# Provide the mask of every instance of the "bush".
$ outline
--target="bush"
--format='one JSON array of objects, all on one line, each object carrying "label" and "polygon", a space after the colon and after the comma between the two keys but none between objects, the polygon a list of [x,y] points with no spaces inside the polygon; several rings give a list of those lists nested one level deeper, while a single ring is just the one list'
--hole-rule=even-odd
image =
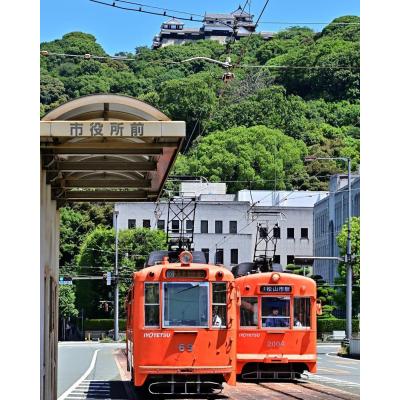
[{"label": "bush", "polygon": [[[346,320],[344,319],[318,319],[317,322],[317,332],[320,333],[331,333],[335,330],[346,330]],[[352,329],[354,333],[359,331],[359,320],[353,319],[352,324]]]},{"label": "bush", "polygon": [[[84,327],[86,331],[90,330],[95,331],[107,331],[113,329],[114,329],[114,320],[112,319],[86,319],[84,325]],[[119,319],[119,329],[124,331],[126,328],[126,319]]]}]

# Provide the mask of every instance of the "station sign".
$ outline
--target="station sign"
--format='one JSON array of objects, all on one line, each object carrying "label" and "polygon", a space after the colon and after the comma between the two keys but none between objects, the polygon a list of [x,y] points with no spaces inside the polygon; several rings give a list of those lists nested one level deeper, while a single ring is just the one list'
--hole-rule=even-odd
[{"label": "station sign", "polygon": [[260,292],[263,293],[291,293],[292,291],[292,286],[288,285],[264,285],[260,286]]}]

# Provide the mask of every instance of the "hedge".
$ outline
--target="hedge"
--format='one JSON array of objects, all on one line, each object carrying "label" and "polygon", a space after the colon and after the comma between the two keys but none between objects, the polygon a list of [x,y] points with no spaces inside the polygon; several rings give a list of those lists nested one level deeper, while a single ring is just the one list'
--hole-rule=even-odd
[{"label": "hedge", "polygon": [[[335,330],[346,330],[346,320],[344,319],[317,319],[317,332],[320,333],[331,333]],[[357,319],[353,319],[352,324],[352,328],[353,332],[359,332],[359,320]]]},{"label": "hedge", "polygon": [[[84,329],[87,331],[107,331],[113,329],[114,329],[114,320],[112,319],[86,319],[84,322]],[[126,329],[126,319],[119,319],[119,329],[123,331]]]}]

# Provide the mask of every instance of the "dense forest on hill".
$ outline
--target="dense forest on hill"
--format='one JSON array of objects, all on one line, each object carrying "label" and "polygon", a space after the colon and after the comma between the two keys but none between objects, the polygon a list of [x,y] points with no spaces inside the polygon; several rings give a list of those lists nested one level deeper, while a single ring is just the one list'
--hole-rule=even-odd
[{"label": "dense forest on hill", "polygon": [[[41,56],[41,116],[61,104],[76,97],[96,93],[117,93],[135,97],[157,107],[174,120],[186,120],[188,144],[174,167],[177,173],[202,176],[215,181],[232,181],[227,185],[231,191],[250,186],[254,189],[279,188],[326,189],[328,175],[345,170],[345,166],[338,162],[324,162],[304,163],[304,155],[311,154],[322,156],[350,156],[355,170],[359,163],[359,24],[341,25],[337,22],[359,23],[359,17],[345,16],[336,19],[319,33],[305,27],[293,27],[277,33],[272,40],[265,42],[257,35],[232,43],[229,53],[233,64],[240,63],[233,71],[236,77],[227,84],[222,81],[223,70],[220,66],[203,61],[178,63],[190,57],[201,56],[226,61],[228,48],[213,41],[203,41],[153,50],[146,47],[137,48],[135,54],[121,53],[116,54],[130,57],[129,61],[89,59],[53,55]],[[106,56],[106,53],[93,35],[72,31],[58,40],[42,43],[40,48],[51,53]]]}]

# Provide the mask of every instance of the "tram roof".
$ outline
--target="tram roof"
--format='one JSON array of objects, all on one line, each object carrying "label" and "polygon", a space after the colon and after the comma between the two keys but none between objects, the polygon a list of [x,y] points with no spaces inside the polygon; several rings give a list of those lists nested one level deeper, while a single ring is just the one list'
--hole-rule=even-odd
[{"label": "tram roof", "polygon": [[67,102],[42,117],[40,132],[42,167],[46,172],[46,182],[51,185],[52,197],[60,206],[67,202],[103,201],[118,202],[156,201],[159,197],[165,181],[176,158],[185,136],[185,121],[172,121],[159,110],[143,102],[128,96],[108,94],[98,94],[83,97]]},{"label": "tram roof", "polygon": [[266,272],[262,273],[255,273],[241,276],[236,278],[237,283],[243,282],[257,284],[264,283],[266,284],[273,283],[269,281],[273,274],[280,274],[280,279],[278,283],[275,283],[278,285],[282,283],[288,283],[299,284],[302,282],[315,286],[316,284],[315,280],[306,276],[283,272]]}]

